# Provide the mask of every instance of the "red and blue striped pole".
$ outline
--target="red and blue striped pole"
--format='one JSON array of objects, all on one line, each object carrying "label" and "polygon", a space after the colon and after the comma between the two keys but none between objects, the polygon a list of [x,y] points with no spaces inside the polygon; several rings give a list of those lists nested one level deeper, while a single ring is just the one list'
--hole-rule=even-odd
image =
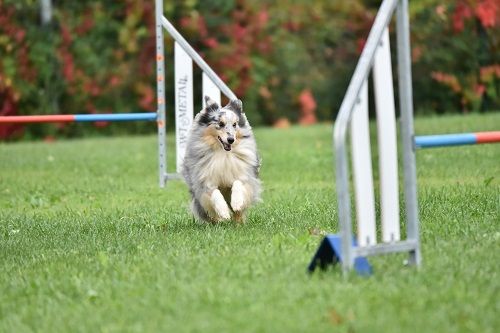
[{"label": "red and blue striped pole", "polygon": [[492,143],[496,143],[500,142],[500,131],[493,131],[491,132],[463,133],[455,134],[434,135],[418,136],[415,137],[415,144],[416,148],[421,148],[444,147],[449,146],[468,145],[479,144]]},{"label": "red and blue striped pole", "polygon": [[153,121],[157,119],[157,112],[152,112],[150,113],[125,113],[103,114],[85,114],[63,115],[40,115],[18,116],[0,116],[0,124],[5,123],[50,123],[73,122],[86,122],[107,121],[111,122],[120,121]]}]

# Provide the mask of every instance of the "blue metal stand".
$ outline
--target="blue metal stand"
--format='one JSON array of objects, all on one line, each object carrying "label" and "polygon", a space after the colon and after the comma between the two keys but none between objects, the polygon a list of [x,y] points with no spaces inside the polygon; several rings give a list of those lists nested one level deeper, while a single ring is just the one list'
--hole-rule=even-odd
[{"label": "blue metal stand", "polygon": [[[342,255],[341,236],[337,234],[331,234],[333,235],[328,235],[324,238],[312,260],[308,267],[308,271],[312,273],[318,265],[323,271],[330,264],[334,265],[339,262],[342,262]],[[372,267],[365,257],[356,257],[354,263],[354,270],[360,275],[367,276],[373,273]],[[353,246],[357,246],[357,241],[353,238]]]}]

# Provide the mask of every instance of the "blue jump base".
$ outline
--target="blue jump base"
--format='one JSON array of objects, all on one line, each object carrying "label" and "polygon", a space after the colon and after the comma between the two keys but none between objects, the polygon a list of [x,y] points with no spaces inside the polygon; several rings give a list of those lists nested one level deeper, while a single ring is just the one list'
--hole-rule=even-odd
[{"label": "blue jump base", "polygon": [[[330,265],[334,265],[340,262],[341,263],[343,259],[341,241],[341,236],[337,234],[332,234],[325,236],[316,253],[313,257],[308,267],[308,271],[312,274],[318,265],[320,269],[325,270]],[[359,275],[366,276],[372,275],[373,271],[372,267],[366,257],[356,257],[354,263],[354,269]],[[353,246],[357,246],[357,242],[355,238],[353,238]]]}]

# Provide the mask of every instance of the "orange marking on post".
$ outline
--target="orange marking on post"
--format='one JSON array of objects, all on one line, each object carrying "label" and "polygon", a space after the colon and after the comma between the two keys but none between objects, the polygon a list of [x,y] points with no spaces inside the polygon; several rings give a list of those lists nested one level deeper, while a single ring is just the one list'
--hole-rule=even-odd
[{"label": "orange marking on post", "polygon": [[158,104],[163,104],[164,100],[163,102],[163,98],[158,98]]},{"label": "orange marking on post", "polygon": [[156,61],[162,61],[163,60],[163,56],[160,54],[158,54],[156,59],[158,60]]},{"label": "orange marking on post", "polygon": [[158,79],[157,77],[158,81],[159,82],[163,81],[163,76],[162,75],[158,75]]},{"label": "orange marking on post", "polygon": [[160,120],[158,120],[157,123],[158,127],[162,128],[163,126],[164,128],[164,122]]}]

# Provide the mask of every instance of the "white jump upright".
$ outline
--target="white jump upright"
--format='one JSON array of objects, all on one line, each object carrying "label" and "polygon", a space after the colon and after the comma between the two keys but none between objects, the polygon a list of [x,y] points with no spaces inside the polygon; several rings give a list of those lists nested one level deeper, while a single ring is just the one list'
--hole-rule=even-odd
[{"label": "white jump upright", "polygon": [[382,235],[382,239],[385,243],[400,240],[399,201],[398,168],[397,143],[395,105],[394,98],[391,59],[389,37],[389,31],[387,26],[384,31],[375,55],[373,70],[374,89],[375,97],[379,159],[380,191],[380,196]]},{"label": "white jump upright", "polygon": [[352,156],[353,173],[354,179],[357,225],[358,229],[357,238],[359,246],[374,245],[377,243],[376,233],[375,204],[371,157],[369,127],[368,100],[368,82],[365,80],[363,84],[357,101],[355,105],[351,123],[351,134]]},{"label": "white jump upright", "polygon": [[[221,92],[230,100],[238,99],[235,95],[220,78],[163,15],[163,0],[156,0],[156,36],[157,84],[157,100],[158,106],[157,113],[159,157],[159,185],[163,188],[169,179],[179,179],[183,160],[185,153],[188,135],[193,119],[193,61],[197,64],[202,71],[202,93],[209,96],[220,104],[221,100]],[[163,28],[167,31],[174,41],[175,94],[176,143],[176,173],[167,173],[167,157],[165,127],[165,96],[164,45]]]},{"label": "white jump upright", "polygon": [[176,169],[177,173],[181,172],[182,163],[185,155],[186,147],[189,133],[193,119],[193,67],[192,60],[189,56],[179,44],[175,41],[174,45],[175,69],[175,108],[176,130]]}]

